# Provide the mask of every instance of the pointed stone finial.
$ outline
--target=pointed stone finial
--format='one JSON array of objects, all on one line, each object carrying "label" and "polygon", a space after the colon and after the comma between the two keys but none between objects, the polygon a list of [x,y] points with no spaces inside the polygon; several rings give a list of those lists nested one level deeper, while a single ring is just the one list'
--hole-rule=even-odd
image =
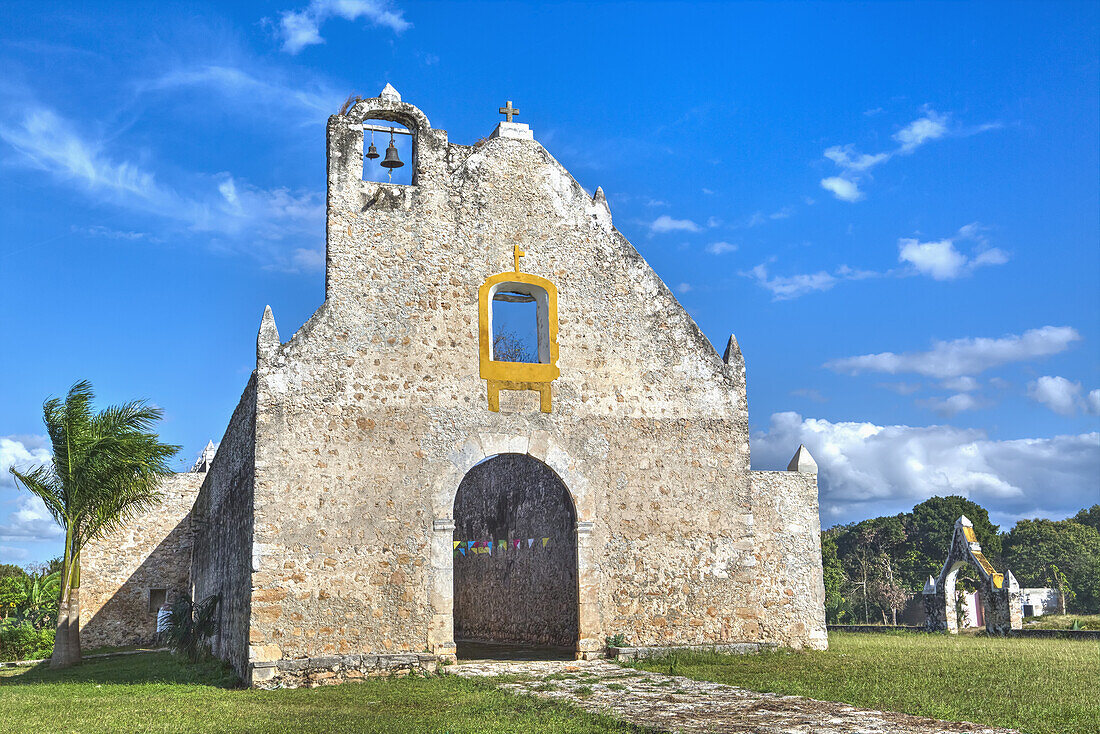
[{"label": "pointed stone finial", "polygon": [[401,94],[390,84],[388,82],[381,92],[379,96],[383,99],[396,102],[401,102]]},{"label": "pointed stone finial", "polygon": [[818,474],[818,469],[817,464],[808,451],[801,443],[798,449],[787,467],[787,471],[812,474]]},{"label": "pointed stone finial", "polygon": [[602,206],[610,211],[609,205],[602,187],[597,187],[593,196],[593,203],[602,205]]},{"label": "pointed stone finial", "polygon": [[929,575],[928,579],[923,589],[923,594],[927,595],[936,593],[936,584],[937,582],[935,577]]},{"label": "pointed stone finial", "polygon": [[1020,588],[1017,580],[1014,576],[1010,570],[1006,570],[1006,588],[1012,591],[1018,591]]},{"label": "pointed stone finial", "polygon": [[743,362],[743,356],[738,343],[734,334],[731,334],[728,341],[723,357],[723,362],[728,365],[734,362]]},{"label": "pointed stone finial", "polygon": [[271,308],[268,304],[265,309],[262,319],[257,339],[257,363],[264,361],[272,357],[280,345],[280,340],[278,331]]}]

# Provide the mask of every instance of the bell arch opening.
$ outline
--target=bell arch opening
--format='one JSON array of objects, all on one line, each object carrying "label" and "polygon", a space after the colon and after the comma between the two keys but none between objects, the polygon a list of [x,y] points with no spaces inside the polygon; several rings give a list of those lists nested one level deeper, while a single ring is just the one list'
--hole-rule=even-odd
[{"label": "bell arch opening", "polygon": [[534,457],[523,454],[498,454],[470,468],[460,484],[454,502],[453,621],[454,637],[461,657],[471,657],[463,652],[477,650],[472,656],[482,657],[482,644],[535,648],[556,648],[570,657],[577,648],[579,617],[576,511],[566,486],[553,470]]},{"label": "bell arch opening", "polygon": [[363,136],[363,166],[362,177],[364,181],[402,185],[411,185],[416,183],[416,170],[417,146],[415,132],[400,122],[383,119],[367,119],[362,122]]}]

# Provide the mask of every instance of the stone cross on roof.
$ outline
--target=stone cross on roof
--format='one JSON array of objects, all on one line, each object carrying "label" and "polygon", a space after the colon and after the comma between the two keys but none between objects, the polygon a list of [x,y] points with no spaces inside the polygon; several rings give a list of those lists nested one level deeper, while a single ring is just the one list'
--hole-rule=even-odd
[{"label": "stone cross on roof", "polygon": [[512,122],[512,118],[520,113],[519,110],[512,107],[512,101],[508,99],[506,106],[498,108],[499,114],[506,115],[506,122]]}]

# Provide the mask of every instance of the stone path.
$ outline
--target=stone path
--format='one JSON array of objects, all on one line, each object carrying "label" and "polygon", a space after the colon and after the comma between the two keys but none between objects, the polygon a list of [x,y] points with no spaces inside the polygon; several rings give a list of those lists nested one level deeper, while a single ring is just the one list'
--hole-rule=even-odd
[{"label": "stone path", "polygon": [[446,668],[447,672],[465,677],[509,676],[500,680],[502,689],[558,700],[663,732],[753,734],[952,734],[962,731],[983,734],[1020,734],[1015,730],[985,727],[967,723],[952,723],[897,713],[866,710],[840,703],[824,702],[802,697],[754,692],[731,686],[624,668],[607,661],[468,662]]}]

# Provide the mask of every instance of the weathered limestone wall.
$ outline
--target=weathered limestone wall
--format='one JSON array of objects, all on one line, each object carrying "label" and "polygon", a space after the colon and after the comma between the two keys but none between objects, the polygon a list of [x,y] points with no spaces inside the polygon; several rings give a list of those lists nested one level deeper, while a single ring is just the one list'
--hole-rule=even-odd
[{"label": "weathered limestone wall", "polygon": [[744,615],[759,629],[759,639],[788,646],[825,649],[827,642],[824,605],[825,601],[820,540],[817,475],[792,471],[754,471],[751,476],[754,495],[755,556],[758,563],[754,566],[751,602],[735,612]]},{"label": "weathered limestone wall", "polygon": [[[455,505],[455,540],[489,540],[495,543],[491,553],[469,551],[454,556],[454,633],[456,639],[508,642],[575,647],[577,639],[577,566],[575,518],[567,490],[549,468],[526,455],[506,454],[472,468],[461,483]],[[512,541],[521,541],[517,549]],[[542,538],[549,538],[544,548]],[[498,541],[507,541],[502,548]]]},{"label": "weathered limestone wall", "polygon": [[149,610],[151,589],[165,589],[169,605],[190,593],[189,576],[191,533],[190,511],[206,474],[199,472],[173,474],[161,483],[162,500],[155,506],[137,515],[122,528],[89,543],[81,553],[81,645],[87,649],[103,646],[126,646],[152,643],[156,632],[156,610]]},{"label": "weathered limestone wall", "polygon": [[213,653],[231,664],[241,677],[248,680],[249,624],[251,605],[251,588],[253,528],[253,490],[255,473],[254,446],[256,405],[256,379],[254,375],[249,381],[235,410],[196,501],[192,514],[195,533],[191,570],[194,600],[201,601],[213,595],[220,595],[218,633],[212,642]]},{"label": "weathered limestone wall", "polygon": [[[476,148],[452,145],[417,109],[390,99],[373,99],[330,119],[326,302],[289,342],[280,345],[273,325],[265,325],[257,370],[258,387],[252,635],[254,664],[307,657],[422,651],[453,653],[453,503],[460,481],[474,464],[499,453],[529,454],[553,468],[572,496],[577,515],[580,654],[601,650],[604,636],[623,632],[633,645],[722,643],[759,640],[764,635],[784,644],[801,644],[810,633],[796,626],[794,606],[787,624],[735,613],[738,608],[759,607],[769,616],[782,599],[760,599],[760,539],[754,537],[755,492],[750,486],[744,368],[735,344],[725,363],[638,252],[614,229],[604,195],[589,196],[537,141],[497,137]],[[489,275],[513,269],[513,244],[527,251],[521,269],[550,279],[558,286],[560,377],[553,384],[553,412],[541,413],[535,392],[504,392],[499,413],[489,412],[478,357],[478,288]],[[362,119],[395,119],[416,134],[415,186],[362,182]],[[816,517],[802,524],[809,546],[817,542]],[[773,534],[794,547],[795,532]]]}]

